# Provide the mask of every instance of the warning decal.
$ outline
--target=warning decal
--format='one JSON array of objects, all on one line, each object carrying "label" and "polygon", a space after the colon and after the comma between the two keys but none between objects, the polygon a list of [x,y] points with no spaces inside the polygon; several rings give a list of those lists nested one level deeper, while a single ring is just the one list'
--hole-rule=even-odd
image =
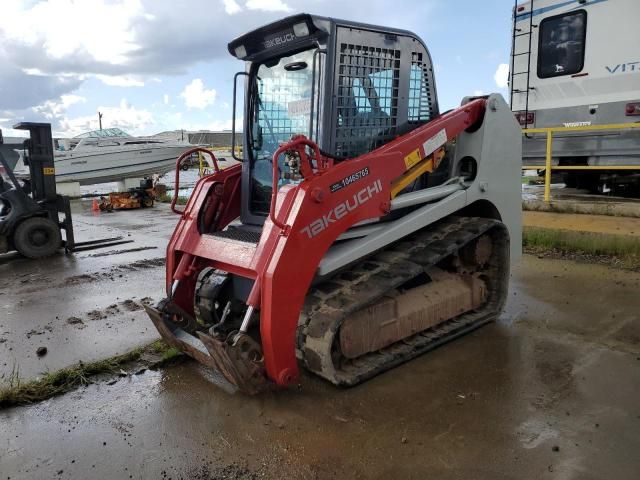
[{"label": "warning decal", "polygon": [[425,158],[447,142],[447,138],[446,129],[443,128],[435,135],[429,139],[423,144],[424,154]]},{"label": "warning decal", "polygon": [[406,165],[407,170],[409,169],[422,160],[422,156],[420,152],[420,149],[416,149],[404,157],[405,167]]}]

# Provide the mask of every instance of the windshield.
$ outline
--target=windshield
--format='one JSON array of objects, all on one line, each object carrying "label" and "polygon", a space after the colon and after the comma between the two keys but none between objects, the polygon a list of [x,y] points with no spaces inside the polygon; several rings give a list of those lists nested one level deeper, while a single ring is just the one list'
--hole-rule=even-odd
[{"label": "windshield", "polygon": [[[313,72],[313,59],[314,51],[310,50],[282,58],[275,64],[267,63],[260,65],[251,80],[249,139],[251,166],[251,212],[264,214],[268,212],[272,185],[272,156],[281,143],[289,140],[293,135],[300,134],[308,135],[310,127]],[[279,161],[281,172],[284,168],[282,157]],[[279,186],[290,181],[282,179]]]}]

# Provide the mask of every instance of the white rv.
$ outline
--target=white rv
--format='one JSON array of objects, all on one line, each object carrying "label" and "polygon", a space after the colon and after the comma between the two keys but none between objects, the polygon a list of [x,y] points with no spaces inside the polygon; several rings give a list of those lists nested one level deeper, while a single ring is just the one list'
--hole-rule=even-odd
[{"label": "white rv", "polygon": [[[515,5],[514,12],[512,50],[510,72],[510,92],[512,109],[523,127],[580,126],[640,122],[640,0],[533,0]],[[640,177],[640,129],[629,130],[568,132],[554,134],[553,149],[553,164],[562,166],[575,165],[638,165],[638,171],[594,171],[571,171],[564,177],[567,185],[596,190],[606,184],[622,183]],[[544,134],[527,134],[523,140],[523,165],[544,165],[546,139]]]}]

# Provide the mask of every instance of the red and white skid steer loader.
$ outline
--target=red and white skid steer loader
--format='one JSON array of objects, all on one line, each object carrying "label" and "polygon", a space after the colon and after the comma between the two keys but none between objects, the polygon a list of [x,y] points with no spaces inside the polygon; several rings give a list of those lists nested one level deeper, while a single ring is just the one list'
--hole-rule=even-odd
[{"label": "red and white skid steer loader", "polygon": [[220,373],[242,392],[253,394],[271,386],[286,386],[299,380],[299,364],[335,384],[349,387],[493,320],[502,309],[507,293],[510,263],[518,259],[521,248],[521,133],[511,110],[500,95],[463,99],[461,107],[439,114],[431,56],[418,36],[406,31],[302,14],[283,19],[242,36],[229,44],[229,53],[246,62],[246,70],[235,75],[244,80],[243,163],[202,178],[196,185],[167,248],[166,299],[147,311],[165,341]]}]

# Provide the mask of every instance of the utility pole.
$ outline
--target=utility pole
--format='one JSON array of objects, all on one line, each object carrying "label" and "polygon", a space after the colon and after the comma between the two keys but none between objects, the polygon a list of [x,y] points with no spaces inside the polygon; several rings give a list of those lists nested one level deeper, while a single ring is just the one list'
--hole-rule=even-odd
[{"label": "utility pole", "polygon": [[102,118],[103,114],[102,113],[98,111],[99,126],[99,130],[102,130]]}]

